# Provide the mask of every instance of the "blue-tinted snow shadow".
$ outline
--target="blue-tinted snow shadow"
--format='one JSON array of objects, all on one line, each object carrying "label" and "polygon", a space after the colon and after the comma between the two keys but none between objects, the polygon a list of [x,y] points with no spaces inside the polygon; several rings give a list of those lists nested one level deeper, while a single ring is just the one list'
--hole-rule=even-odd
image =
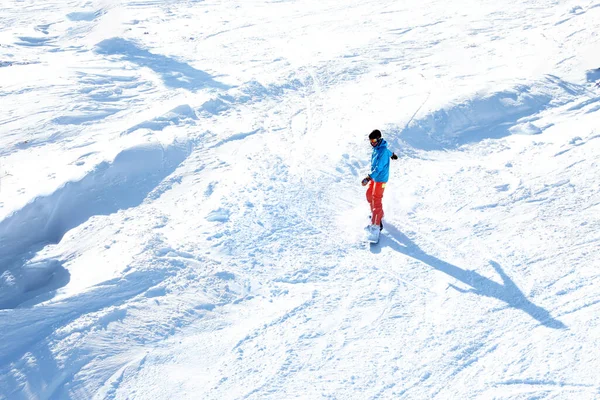
[{"label": "blue-tinted snow shadow", "polygon": [[51,298],[57,290],[69,283],[70,275],[58,260],[32,261],[36,254],[47,245],[59,243],[65,234],[95,216],[109,215],[122,210],[139,206],[147,198],[154,198],[170,187],[168,181],[163,188],[160,184],[178,168],[191,152],[191,145],[176,143],[167,147],[156,144],[140,145],[121,151],[112,162],[102,162],[80,180],[68,182],[49,195],[38,197],[0,222],[0,310],[22,306],[31,306]]},{"label": "blue-tinted snow shadow", "polygon": [[[100,318],[92,317],[95,322],[87,326],[81,326],[75,330],[82,333],[92,330],[105,329],[108,323],[123,317],[125,310],[120,307],[124,302],[146,291],[176,273],[182,267],[169,263],[138,271],[132,271],[121,277],[93,286],[87,290],[69,297],[68,301],[58,301],[42,307],[0,311],[0,393],[12,394],[8,398],[28,398],[27,393],[43,394],[44,398],[57,399],[70,399],[72,394],[70,385],[74,376],[94,355],[85,350],[64,353],[65,357],[58,366],[54,352],[48,352],[48,346],[56,341],[56,327],[65,327],[83,315],[92,315],[102,309],[113,308],[113,311]],[[113,351],[116,345],[123,352],[140,343],[146,343],[146,337],[139,341],[122,342],[112,344]],[[23,362],[23,356],[36,362]],[[104,378],[108,379],[115,369]]]},{"label": "blue-tinted snow shadow", "polygon": [[104,14],[104,10],[99,10],[97,11],[88,11],[72,12],[66,15],[67,19],[71,21],[78,22],[82,21],[89,22],[93,21],[100,17]]},{"label": "blue-tinted snow shadow", "polygon": [[586,78],[588,82],[595,82],[600,80],[600,68],[595,69],[591,70],[590,70],[586,72]]},{"label": "blue-tinted snow shadow", "polygon": [[[551,107],[555,107],[572,101],[587,91],[585,86],[572,83],[553,75],[546,75],[543,80],[532,85],[518,84],[511,88],[496,92],[475,94],[471,97],[458,102],[449,104],[442,108],[425,112],[420,109],[428,101],[427,97],[405,125],[393,125],[387,128],[389,144],[396,148],[408,145],[413,148],[428,151],[455,149],[467,144],[480,142],[487,139],[499,139],[515,134],[535,135],[542,133],[548,126],[536,126],[537,114]],[[598,79],[600,71],[588,71],[587,81]]]},{"label": "blue-tinted snow shadow", "polygon": [[522,311],[526,313],[546,327],[557,329],[564,329],[568,328],[561,321],[554,319],[548,311],[532,303],[506,274],[497,262],[489,261],[502,280],[502,284],[493,281],[473,271],[463,269],[428,254],[421,249],[405,235],[388,223],[385,227],[389,235],[383,235],[379,246],[388,246],[405,255],[422,262],[468,285],[471,289],[465,290],[452,286],[461,293],[472,293],[482,296],[495,298],[504,302],[509,306]]},{"label": "blue-tinted snow shadow", "polygon": [[20,307],[30,307],[53,298],[59,289],[65,286],[69,283],[71,278],[70,273],[63,265],[62,261],[51,259],[35,262],[27,262],[19,268],[14,268],[4,271],[4,274],[10,273],[11,277],[11,285],[0,284],[0,310],[9,309]]},{"label": "blue-tinted snow shadow", "polygon": [[102,41],[96,45],[96,53],[103,55],[115,55],[122,56],[122,59],[136,64],[143,67],[148,67],[156,73],[160,75],[165,85],[174,88],[183,88],[194,91],[199,89],[206,88],[229,89],[230,87],[213,79],[211,75],[203,71],[194,68],[188,64],[163,55],[152,53],[139,47],[133,42],[117,37]]},{"label": "blue-tinted snow shadow", "polygon": [[[511,128],[518,124],[519,120],[535,113],[542,111],[544,107],[534,110],[525,110],[504,116],[492,121],[470,121],[466,118],[460,123],[453,121],[459,113],[454,110],[439,110],[426,118],[417,121],[404,129],[397,127],[390,129],[388,142],[397,148],[409,146],[415,149],[428,151],[452,150],[468,144],[480,142],[487,139],[500,139],[512,135]],[[453,125],[461,126],[456,130],[451,130]],[[541,130],[536,132],[541,133]]]},{"label": "blue-tinted snow shadow", "polygon": [[[57,374],[61,369],[56,357],[51,350],[48,341],[42,341],[27,351],[27,356],[31,359],[35,359],[35,362],[26,363],[22,362],[12,366],[8,363],[4,363],[3,354],[0,354],[0,362],[2,366],[0,370],[2,377],[0,381],[0,390],[6,390],[9,397],[13,399],[28,398],[27,393],[31,393],[48,395],[49,387],[52,387],[44,375],[48,375],[52,372]],[[32,336],[32,330],[25,334]]]}]

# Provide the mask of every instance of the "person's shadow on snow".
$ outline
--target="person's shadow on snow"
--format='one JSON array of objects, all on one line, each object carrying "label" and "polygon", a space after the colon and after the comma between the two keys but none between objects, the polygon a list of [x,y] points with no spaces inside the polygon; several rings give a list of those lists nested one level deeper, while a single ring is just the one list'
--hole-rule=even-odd
[{"label": "person's shadow on snow", "polygon": [[458,280],[472,288],[464,290],[452,285],[458,291],[464,293],[472,293],[483,296],[495,298],[505,302],[509,306],[523,311],[545,326],[555,329],[567,329],[566,325],[551,316],[547,310],[532,303],[506,274],[497,262],[489,261],[502,280],[502,284],[493,281],[471,270],[465,270],[428,254],[422,250],[404,234],[388,223],[386,229],[389,235],[382,235],[382,245],[386,245],[405,255],[420,261]]}]

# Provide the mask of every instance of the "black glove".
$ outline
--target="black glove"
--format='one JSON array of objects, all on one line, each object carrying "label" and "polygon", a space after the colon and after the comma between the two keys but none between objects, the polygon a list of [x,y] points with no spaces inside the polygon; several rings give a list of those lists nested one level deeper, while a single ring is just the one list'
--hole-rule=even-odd
[{"label": "black glove", "polygon": [[391,157],[392,160],[397,160],[398,158],[398,157],[394,152]]},{"label": "black glove", "polygon": [[368,176],[367,177],[363,179],[361,183],[363,185],[361,186],[366,186],[369,182],[370,180],[371,182],[371,178],[372,177]]}]

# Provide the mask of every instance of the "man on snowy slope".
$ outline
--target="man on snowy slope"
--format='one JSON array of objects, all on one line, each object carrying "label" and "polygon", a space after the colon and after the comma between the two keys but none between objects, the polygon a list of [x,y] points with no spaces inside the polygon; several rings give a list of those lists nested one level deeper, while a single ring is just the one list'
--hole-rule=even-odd
[{"label": "man on snowy slope", "polygon": [[382,219],[384,215],[382,204],[383,193],[389,177],[389,171],[390,159],[395,160],[399,158],[387,148],[387,142],[383,139],[380,130],[373,130],[369,135],[370,144],[373,148],[371,159],[371,171],[369,175],[362,180],[362,185],[365,186],[369,185],[366,193],[366,197],[371,209],[371,225],[367,226],[367,239],[374,243],[378,242],[380,232],[383,228]]}]

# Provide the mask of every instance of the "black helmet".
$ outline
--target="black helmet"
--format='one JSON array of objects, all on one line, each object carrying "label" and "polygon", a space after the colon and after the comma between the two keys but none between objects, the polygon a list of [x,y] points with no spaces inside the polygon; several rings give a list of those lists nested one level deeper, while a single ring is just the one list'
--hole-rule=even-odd
[{"label": "black helmet", "polygon": [[369,138],[370,140],[375,139],[380,139],[382,136],[380,131],[376,129],[369,134]]}]

